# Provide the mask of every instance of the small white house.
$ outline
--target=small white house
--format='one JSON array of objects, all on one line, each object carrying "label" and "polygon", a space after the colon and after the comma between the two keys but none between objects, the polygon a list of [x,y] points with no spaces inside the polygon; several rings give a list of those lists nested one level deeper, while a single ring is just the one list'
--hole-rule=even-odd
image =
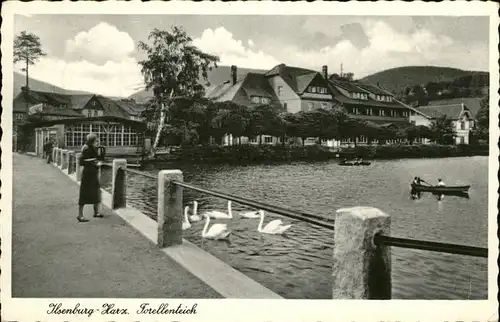
[{"label": "small white house", "polygon": [[[412,111],[410,115],[410,122],[415,125],[421,125],[429,127],[434,120],[445,115],[447,118],[452,120],[456,134],[455,141],[456,144],[469,144],[470,131],[475,127],[475,119],[473,114],[463,102],[459,104],[422,106],[423,107],[412,108]],[[428,143],[426,139],[424,143]]]}]

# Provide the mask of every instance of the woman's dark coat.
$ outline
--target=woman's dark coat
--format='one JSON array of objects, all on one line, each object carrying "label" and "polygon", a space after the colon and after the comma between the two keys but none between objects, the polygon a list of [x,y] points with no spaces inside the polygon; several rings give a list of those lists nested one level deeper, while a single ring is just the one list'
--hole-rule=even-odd
[{"label": "woman's dark coat", "polygon": [[81,182],[79,198],[79,205],[92,204],[99,204],[101,200],[101,196],[100,185],[98,176],[98,172],[99,172],[96,160],[92,161],[85,161],[85,159],[97,159],[98,157],[97,149],[94,147],[88,145],[84,145],[79,162],[79,163],[83,168],[81,179]]}]

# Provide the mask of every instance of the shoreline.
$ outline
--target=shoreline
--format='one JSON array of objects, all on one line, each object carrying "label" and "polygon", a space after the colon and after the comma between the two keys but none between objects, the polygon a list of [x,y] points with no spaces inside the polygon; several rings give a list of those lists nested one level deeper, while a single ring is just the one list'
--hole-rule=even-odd
[{"label": "shoreline", "polygon": [[316,145],[306,146],[298,146],[244,145],[235,145],[233,146],[200,146],[180,148],[175,154],[162,155],[152,159],[143,161],[143,166],[153,165],[157,163],[178,162],[193,164],[237,164],[244,165],[267,164],[281,164],[295,162],[308,162],[312,163],[354,158],[359,156],[365,160],[393,160],[416,159],[431,159],[480,156],[489,156],[489,145],[398,145],[376,146],[362,146],[343,148],[339,151],[334,151],[330,148]]}]

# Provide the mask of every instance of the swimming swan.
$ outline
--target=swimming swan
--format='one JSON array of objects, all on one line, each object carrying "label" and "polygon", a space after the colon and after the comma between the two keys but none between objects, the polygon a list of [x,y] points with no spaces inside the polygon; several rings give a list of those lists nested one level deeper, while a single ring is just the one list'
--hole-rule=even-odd
[{"label": "swimming swan", "polygon": [[186,206],[184,210],[184,221],[182,223],[182,230],[190,229],[191,225],[189,221],[188,216],[189,206]]},{"label": "swimming swan", "polygon": [[228,213],[225,213],[217,210],[209,211],[203,214],[205,216],[209,216],[210,218],[221,219],[233,219],[231,205],[231,201],[228,201],[227,208]]},{"label": "swimming swan", "polygon": [[227,225],[225,224],[215,224],[211,226],[209,230],[208,229],[210,218],[208,215],[205,215],[205,223],[204,228],[202,232],[202,237],[204,238],[217,240],[226,239],[230,235],[230,231],[227,229]]},{"label": "swimming swan", "polygon": [[202,219],[197,213],[198,203],[195,199],[195,201],[193,201],[193,209],[192,214],[189,218],[190,221],[192,222],[196,222],[201,220]]},{"label": "swimming swan", "polygon": [[250,219],[259,218],[260,216],[259,212],[257,211],[247,211],[245,212],[240,212],[239,215],[244,218]]},{"label": "swimming swan", "polygon": [[293,225],[283,225],[282,221],[278,219],[270,222],[263,228],[262,227],[264,219],[264,211],[260,209],[259,213],[260,217],[260,222],[258,227],[258,231],[262,233],[273,234],[281,234],[290,228]]}]

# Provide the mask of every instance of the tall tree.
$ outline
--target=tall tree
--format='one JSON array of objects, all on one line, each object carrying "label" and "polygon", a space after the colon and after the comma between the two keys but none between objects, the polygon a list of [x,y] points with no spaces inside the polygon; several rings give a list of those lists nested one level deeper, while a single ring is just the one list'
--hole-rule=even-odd
[{"label": "tall tree", "polygon": [[431,136],[431,140],[439,144],[453,144],[453,139],[456,135],[455,131],[453,127],[453,123],[451,119],[446,117],[448,116],[444,115],[435,119],[431,124],[430,128]]},{"label": "tall tree", "polygon": [[147,58],[139,62],[147,91],[153,89],[154,97],[150,106],[154,111],[153,122],[156,128],[156,134],[151,153],[154,155],[161,136],[164,125],[167,120],[169,108],[172,99],[183,97],[202,97],[204,93],[204,88],[199,82],[200,74],[206,82],[208,78],[208,72],[213,67],[217,67],[218,57],[203,52],[191,44],[192,40],[183,29],[174,26],[171,31],[163,31],[155,28],[149,35],[148,40],[152,41],[152,45],[139,41],[138,48],[146,53]]},{"label": "tall tree", "polygon": [[475,127],[472,134],[476,140],[477,139],[487,141],[489,140],[489,93],[481,100],[480,104],[480,108],[477,113],[476,118],[476,122]]},{"label": "tall tree", "polygon": [[26,82],[26,89],[29,90],[29,65],[34,65],[37,60],[47,54],[42,50],[42,46],[39,37],[34,34],[21,31],[21,34],[17,36],[14,41],[13,52],[14,63],[24,63],[24,67],[21,70],[25,72]]}]

